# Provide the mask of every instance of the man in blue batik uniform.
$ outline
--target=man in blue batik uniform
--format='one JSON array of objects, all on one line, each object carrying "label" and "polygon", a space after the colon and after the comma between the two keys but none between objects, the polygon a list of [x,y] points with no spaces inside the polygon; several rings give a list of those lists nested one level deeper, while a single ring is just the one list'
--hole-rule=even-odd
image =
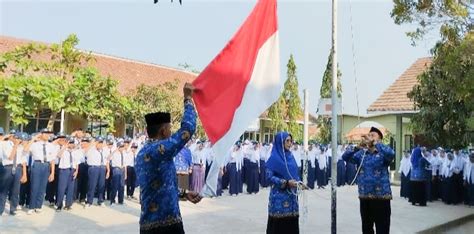
[{"label": "man in blue batik uniform", "polygon": [[184,112],[181,127],[175,134],[171,135],[171,118],[169,113],[152,113],[145,116],[149,141],[140,151],[137,156],[135,168],[140,189],[141,210],[140,225],[140,233],[168,233],[179,234],[184,232],[180,211],[177,199],[188,200],[194,203],[198,203],[202,198],[196,193],[178,189],[176,170],[173,159],[191,138],[195,131],[196,127],[196,115],[192,100],[193,88],[192,84],[185,84],[183,89],[184,97]]},{"label": "man in blue batik uniform", "polygon": [[390,177],[388,168],[393,160],[395,155],[393,150],[381,142],[383,135],[379,129],[372,127],[368,136],[364,136],[361,144],[357,147],[347,150],[342,157],[344,161],[360,165],[360,169],[357,179],[360,203],[360,211],[362,222],[362,231],[364,234],[369,233],[374,233],[373,227],[375,222],[377,234],[388,234],[390,230],[390,221],[391,209],[390,202],[392,195],[390,185]]}]

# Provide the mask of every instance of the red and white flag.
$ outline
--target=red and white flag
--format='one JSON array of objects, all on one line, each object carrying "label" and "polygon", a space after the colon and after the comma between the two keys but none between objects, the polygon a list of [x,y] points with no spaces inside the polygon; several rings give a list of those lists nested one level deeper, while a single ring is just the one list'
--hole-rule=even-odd
[{"label": "red and white flag", "polygon": [[223,49],[205,69],[193,83],[195,89],[194,99],[199,116],[206,133],[213,145],[213,149],[216,156],[209,173],[203,193],[206,196],[215,196],[216,192],[219,169],[223,164],[228,151],[245,131],[248,126],[257,118],[273,103],[278,99],[281,90],[279,44],[277,17],[277,5],[276,0],[259,0],[252,12],[234,36]]}]

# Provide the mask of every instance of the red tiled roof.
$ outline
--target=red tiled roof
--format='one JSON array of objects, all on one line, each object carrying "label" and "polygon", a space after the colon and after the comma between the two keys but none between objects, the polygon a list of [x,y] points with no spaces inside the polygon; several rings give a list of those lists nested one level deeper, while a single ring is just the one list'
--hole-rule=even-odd
[{"label": "red tiled roof", "polygon": [[[176,69],[153,64],[136,61],[122,58],[94,53],[91,53],[95,60],[91,65],[96,68],[97,68],[101,75],[110,76],[111,78],[119,81],[118,88],[122,94],[134,89],[139,85],[144,84],[154,86],[168,82],[173,82],[177,79],[181,87],[186,82],[190,82],[196,78],[196,74]],[[0,53],[3,53],[15,49],[15,47],[33,42],[31,41],[4,36],[0,36]]]},{"label": "red tiled roof", "polygon": [[409,99],[407,95],[418,82],[417,77],[421,74],[431,65],[432,59],[430,58],[420,58],[413,64],[381,95],[376,101],[371,104],[367,110],[367,112],[381,112],[414,111],[415,107],[413,101]]},{"label": "red tiled roof", "polygon": [[[369,127],[358,127],[354,128],[349,132],[345,135],[346,140],[352,142],[357,142],[362,140],[362,136],[368,134],[371,128]],[[384,136],[388,132],[386,128],[379,128],[379,129],[382,133]]]}]

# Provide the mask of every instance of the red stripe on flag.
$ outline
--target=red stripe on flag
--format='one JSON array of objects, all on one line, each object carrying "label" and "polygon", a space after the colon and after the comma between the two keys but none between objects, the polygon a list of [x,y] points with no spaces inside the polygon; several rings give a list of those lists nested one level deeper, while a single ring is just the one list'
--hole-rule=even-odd
[{"label": "red stripe on flag", "polygon": [[196,89],[193,97],[202,123],[207,135],[212,143],[216,143],[230,129],[236,109],[240,106],[245,89],[251,77],[259,50],[262,46],[277,30],[277,7],[276,0],[260,0],[239,30],[224,48],[204,70],[193,83]]}]

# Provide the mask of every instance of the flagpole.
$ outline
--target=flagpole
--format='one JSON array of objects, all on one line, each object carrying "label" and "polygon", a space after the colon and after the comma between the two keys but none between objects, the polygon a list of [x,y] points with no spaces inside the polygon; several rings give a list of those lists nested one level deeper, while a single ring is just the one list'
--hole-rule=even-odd
[{"label": "flagpole", "polygon": [[337,168],[336,164],[337,160],[337,101],[337,88],[338,72],[337,65],[338,64],[337,57],[337,0],[332,0],[332,65],[332,88],[331,92],[332,100],[332,113],[331,146],[332,153],[331,162],[331,233],[336,234],[337,226],[337,212],[336,214],[337,196],[336,184],[337,178]]},{"label": "flagpole", "polygon": [[304,122],[303,141],[304,155],[303,174],[303,178],[302,178],[304,183],[307,184],[307,179],[308,173],[307,175],[308,167],[307,163],[308,157],[308,149],[309,143],[308,145],[309,137],[308,131],[309,127],[309,104],[308,100],[309,96],[308,91],[306,88],[304,91]]}]

